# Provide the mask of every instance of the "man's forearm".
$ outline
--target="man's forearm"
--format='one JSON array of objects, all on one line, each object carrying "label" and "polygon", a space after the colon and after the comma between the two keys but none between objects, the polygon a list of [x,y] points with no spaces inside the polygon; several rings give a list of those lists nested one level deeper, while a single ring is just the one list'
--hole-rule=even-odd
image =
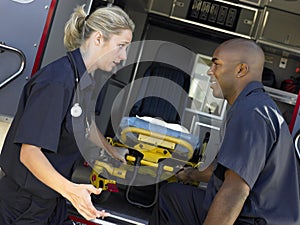
[{"label": "man's forearm", "polygon": [[225,180],[220,189],[216,195],[210,208],[207,216],[205,220],[204,225],[233,225],[238,217],[249,194],[250,189],[246,183],[246,182],[241,179],[238,175],[233,172],[228,170],[225,174]]}]

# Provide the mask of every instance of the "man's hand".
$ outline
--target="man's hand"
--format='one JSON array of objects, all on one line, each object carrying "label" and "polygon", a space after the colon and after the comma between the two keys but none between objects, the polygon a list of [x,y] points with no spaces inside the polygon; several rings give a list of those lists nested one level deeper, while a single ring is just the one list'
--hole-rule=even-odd
[{"label": "man's hand", "polygon": [[199,182],[198,178],[200,171],[197,169],[191,167],[187,167],[177,173],[175,176],[177,179],[179,181],[186,184],[190,184],[194,183]]},{"label": "man's hand", "polygon": [[188,167],[184,167],[183,170],[179,171],[175,176],[178,180],[179,181],[188,184],[193,184],[201,182],[208,182],[213,172],[214,167],[212,163],[211,165],[206,168],[205,170],[201,171],[200,171],[196,168]]}]

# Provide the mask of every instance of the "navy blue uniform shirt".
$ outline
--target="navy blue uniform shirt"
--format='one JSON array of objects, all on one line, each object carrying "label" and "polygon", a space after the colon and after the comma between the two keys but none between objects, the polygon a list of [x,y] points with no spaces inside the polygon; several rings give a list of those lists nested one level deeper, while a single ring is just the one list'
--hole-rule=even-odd
[{"label": "navy blue uniform shirt", "polygon": [[[40,147],[45,155],[56,170],[69,180],[72,174],[75,163],[80,156],[80,152],[76,143],[74,136],[70,110],[74,103],[73,98],[75,90],[75,77],[68,57],[64,56],[43,68],[32,77],[24,87],[19,103],[17,111],[3,146],[2,153],[0,156],[0,166],[6,174],[6,176],[31,193],[43,198],[49,198],[58,197],[57,193],[39,181],[20,161],[20,148],[23,143],[34,145]],[[80,53],[79,49],[72,52],[80,77],[84,75],[84,82],[80,82],[80,90],[86,91],[79,97],[82,104],[88,102],[93,84],[94,81],[90,75],[85,73],[86,68]],[[84,114],[76,120],[82,120],[80,130],[85,130],[85,116]]]},{"label": "navy blue uniform shirt", "polygon": [[225,132],[217,159],[217,166],[208,185],[206,197],[204,201],[205,208],[208,209],[213,199],[223,182],[226,169],[230,169],[239,175],[249,186],[251,190],[239,217],[239,221],[248,221],[254,225],[253,218],[265,220],[266,224],[271,225],[299,225],[300,221],[299,184],[296,165],[297,161],[292,139],[288,127],[274,102],[264,90],[262,84],[258,82],[251,82],[243,91],[239,96],[228,112],[225,124]]}]

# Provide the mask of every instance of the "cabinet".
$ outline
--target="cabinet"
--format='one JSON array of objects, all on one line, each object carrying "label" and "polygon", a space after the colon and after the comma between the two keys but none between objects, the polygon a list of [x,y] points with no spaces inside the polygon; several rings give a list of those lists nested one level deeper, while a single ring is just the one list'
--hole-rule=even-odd
[{"label": "cabinet", "polygon": [[[214,48],[213,44],[209,45],[204,44],[204,37],[208,40],[215,40],[217,44],[227,39],[235,37],[241,37],[254,40],[263,48],[266,54],[266,67],[272,69],[276,76],[277,83],[275,88],[265,87],[270,95],[278,104],[283,113],[287,115],[286,119],[288,123],[291,121],[291,112],[296,104],[298,95],[280,90],[281,82],[293,76],[297,76],[295,72],[296,63],[300,61],[300,30],[299,28],[300,14],[295,13],[291,13],[293,7],[297,13],[300,6],[299,0],[294,1],[266,0],[241,0],[237,1],[209,0],[180,0],[166,1],[152,0],[151,15],[156,14],[161,16],[161,22],[166,18],[170,28],[174,23],[179,25],[175,28],[181,33],[187,33],[199,37],[198,44],[201,48],[191,43],[187,46],[192,47],[193,51],[208,55],[212,53],[207,48]],[[204,113],[205,106],[195,98],[189,111],[194,111],[197,107],[199,112]],[[201,78],[197,83],[206,83]],[[179,44],[183,43],[187,45],[186,41],[180,41]],[[159,4],[164,5],[164,7],[158,7]],[[169,9],[165,10],[166,5]],[[209,33],[213,35],[210,38]]]},{"label": "cabinet", "polygon": [[267,0],[265,4],[270,7],[279,9],[283,11],[295,13],[300,15],[300,1],[298,0]]},{"label": "cabinet", "polygon": [[234,1],[212,0],[168,0],[164,1],[156,0],[150,0],[148,12],[160,15],[189,24],[195,25],[200,27],[235,36],[238,36],[255,40],[259,43],[298,54],[300,54],[300,41],[299,37],[300,33],[299,25],[300,17],[300,0],[291,1],[273,0],[246,0]]},{"label": "cabinet", "polygon": [[207,140],[205,159],[200,166],[199,170],[205,169],[214,159],[216,155],[219,148],[221,127],[225,116],[225,112],[227,107],[227,101],[223,99],[219,98],[215,98],[212,93],[212,89],[210,87],[210,77],[206,74],[211,65],[211,57],[201,54],[197,54],[195,60],[192,72],[191,80],[191,84],[189,92],[189,96],[192,100],[190,107],[187,107],[185,113],[186,115],[190,114],[191,122],[190,128],[190,132],[198,137],[201,143],[205,143]]},{"label": "cabinet", "polygon": [[190,89],[189,90],[189,96],[192,100],[190,108],[187,108],[186,110],[194,113],[200,115],[213,119],[223,120],[227,105],[227,101],[223,99],[219,98],[215,98],[212,93],[212,89],[209,87],[210,83],[210,78],[207,74],[208,69],[210,68],[211,62],[211,57],[200,54],[197,54],[196,57],[194,67],[192,72]]},{"label": "cabinet", "polygon": [[[185,109],[185,117],[191,120],[190,125],[190,132],[199,137],[202,142],[209,139],[209,145],[207,146],[207,150],[208,154],[206,156],[208,161],[211,162],[210,156],[215,156],[217,147],[220,141],[219,139],[221,130],[221,125],[226,113],[227,105],[227,101],[223,99],[219,98],[215,98],[212,93],[212,89],[210,87],[210,77],[206,74],[211,64],[211,57],[201,54],[197,54],[195,60],[192,72],[191,81],[191,85],[189,91],[189,96],[192,100],[190,106]],[[206,164],[201,166],[205,166]]]},{"label": "cabinet", "polygon": [[158,0],[150,0],[148,3],[148,11],[151,13],[153,13],[165,16],[169,16],[173,6],[173,1],[175,0],[162,0],[164,1]]},{"label": "cabinet", "polygon": [[239,0],[239,2],[252,5],[259,6],[264,6],[267,0]]},{"label": "cabinet", "polygon": [[300,41],[299,37],[300,35],[299,23],[300,19],[300,15],[292,14],[287,12],[272,8],[266,7],[263,14],[263,21],[262,25],[259,30],[259,34],[257,42],[292,52],[300,55]]},{"label": "cabinet", "polygon": [[248,6],[220,0],[205,0],[207,1],[199,0],[178,0],[168,1],[151,0],[149,6],[149,12],[165,16],[177,20],[214,30],[246,38],[254,38],[256,35],[255,31],[258,24],[260,15],[262,10]]}]

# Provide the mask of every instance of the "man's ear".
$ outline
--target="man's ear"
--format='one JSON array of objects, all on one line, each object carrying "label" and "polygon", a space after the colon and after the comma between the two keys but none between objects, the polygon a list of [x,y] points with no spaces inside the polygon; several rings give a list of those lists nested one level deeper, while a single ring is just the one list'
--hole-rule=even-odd
[{"label": "man's ear", "polygon": [[239,66],[239,70],[237,76],[238,78],[241,77],[245,76],[248,72],[249,68],[248,69],[248,64],[244,63],[240,63]]}]

